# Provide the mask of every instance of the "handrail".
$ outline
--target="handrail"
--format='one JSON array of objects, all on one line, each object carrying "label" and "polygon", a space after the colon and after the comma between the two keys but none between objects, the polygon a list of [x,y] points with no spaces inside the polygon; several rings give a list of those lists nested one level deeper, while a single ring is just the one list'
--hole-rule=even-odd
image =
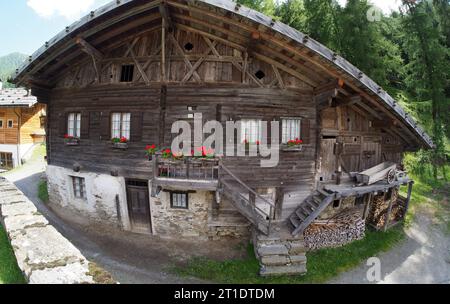
[{"label": "handrail", "polygon": [[256,192],[247,185],[239,178],[233,173],[225,166],[221,163],[220,162],[219,167],[222,169],[228,174],[235,180],[251,193],[253,194],[260,199],[271,206],[271,207],[275,207],[275,204],[269,201]]}]

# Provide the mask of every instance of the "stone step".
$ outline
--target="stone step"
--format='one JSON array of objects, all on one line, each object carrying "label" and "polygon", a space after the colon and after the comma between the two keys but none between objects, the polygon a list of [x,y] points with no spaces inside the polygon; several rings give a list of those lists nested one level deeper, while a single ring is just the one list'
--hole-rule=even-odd
[{"label": "stone step", "polygon": [[296,243],[289,243],[287,244],[288,252],[291,255],[301,255],[305,254],[307,250],[304,244],[300,242]]},{"label": "stone step", "polygon": [[291,263],[294,264],[306,264],[307,260],[307,257],[304,255],[290,255],[289,258]]},{"label": "stone step", "polygon": [[271,256],[263,256],[261,259],[261,263],[265,266],[283,266],[289,264],[290,264],[290,259],[287,257],[289,256],[281,255],[275,255]]},{"label": "stone step", "polygon": [[270,266],[262,267],[260,274],[262,276],[269,276],[288,275],[296,275],[305,274],[307,270],[306,268],[306,264],[294,264],[296,265],[282,266]]},{"label": "stone step", "polygon": [[273,245],[263,245],[259,247],[258,248],[258,253],[260,257],[266,256],[277,255],[288,255],[288,250],[285,245],[277,244]]}]

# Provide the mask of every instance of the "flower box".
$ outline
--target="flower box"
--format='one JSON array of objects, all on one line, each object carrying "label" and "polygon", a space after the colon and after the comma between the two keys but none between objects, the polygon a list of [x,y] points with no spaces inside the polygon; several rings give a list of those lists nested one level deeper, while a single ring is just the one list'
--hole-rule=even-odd
[{"label": "flower box", "polygon": [[116,142],[112,143],[113,148],[116,149],[120,150],[124,150],[128,149],[128,143],[127,143]]},{"label": "flower box", "polygon": [[299,152],[303,151],[303,145],[295,145],[293,146],[283,145],[281,148],[282,151],[285,152]]},{"label": "flower box", "polygon": [[64,141],[65,145],[68,146],[78,146],[80,143],[80,139],[78,138],[65,138]]}]

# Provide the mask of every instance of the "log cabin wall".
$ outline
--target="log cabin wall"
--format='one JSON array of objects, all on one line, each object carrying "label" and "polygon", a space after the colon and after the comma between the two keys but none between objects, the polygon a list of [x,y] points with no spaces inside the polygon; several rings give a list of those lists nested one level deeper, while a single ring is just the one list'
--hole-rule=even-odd
[{"label": "log cabin wall", "polygon": [[[0,127],[0,144],[4,144],[13,145],[19,144],[19,119],[21,115],[21,108],[0,108],[0,119],[2,122],[2,127]],[[10,128],[8,124],[9,121],[12,121],[12,127]]]},{"label": "log cabin wall", "polygon": [[[332,175],[336,172],[338,163],[344,172],[359,172],[365,170],[385,161],[391,161],[401,165],[403,152],[405,149],[405,144],[399,136],[384,129],[379,125],[379,121],[368,113],[354,106],[345,106],[328,108],[320,112],[321,132],[319,139],[321,143],[320,162],[320,166],[318,174],[318,180],[326,181],[332,179]],[[338,155],[339,145],[342,147],[340,151],[340,160]]]}]

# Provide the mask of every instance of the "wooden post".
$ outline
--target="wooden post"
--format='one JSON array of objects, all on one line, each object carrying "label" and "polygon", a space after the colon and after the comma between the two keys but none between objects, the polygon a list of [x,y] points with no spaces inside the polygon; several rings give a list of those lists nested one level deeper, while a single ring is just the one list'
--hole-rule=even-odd
[{"label": "wooden post", "polygon": [[374,194],[370,193],[365,196],[365,205],[363,215],[363,219],[366,220],[369,214],[372,200],[373,195]]},{"label": "wooden post", "polygon": [[390,193],[389,199],[389,203],[388,210],[387,210],[385,222],[383,230],[386,231],[387,231],[390,221],[390,216],[392,211],[393,201],[393,192],[394,194],[393,188],[391,188]]},{"label": "wooden post", "polygon": [[413,184],[414,186],[414,181],[410,181],[408,184],[408,189],[406,201],[405,212],[404,216],[405,214],[405,217],[407,213],[409,208],[410,202],[412,192]]},{"label": "wooden post", "polygon": [[166,81],[166,43],[165,45],[166,39],[166,24],[165,26],[166,21],[163,17],[162,22],[162,26],[161,49],[161,78],[163,83],[167,82]]}]

